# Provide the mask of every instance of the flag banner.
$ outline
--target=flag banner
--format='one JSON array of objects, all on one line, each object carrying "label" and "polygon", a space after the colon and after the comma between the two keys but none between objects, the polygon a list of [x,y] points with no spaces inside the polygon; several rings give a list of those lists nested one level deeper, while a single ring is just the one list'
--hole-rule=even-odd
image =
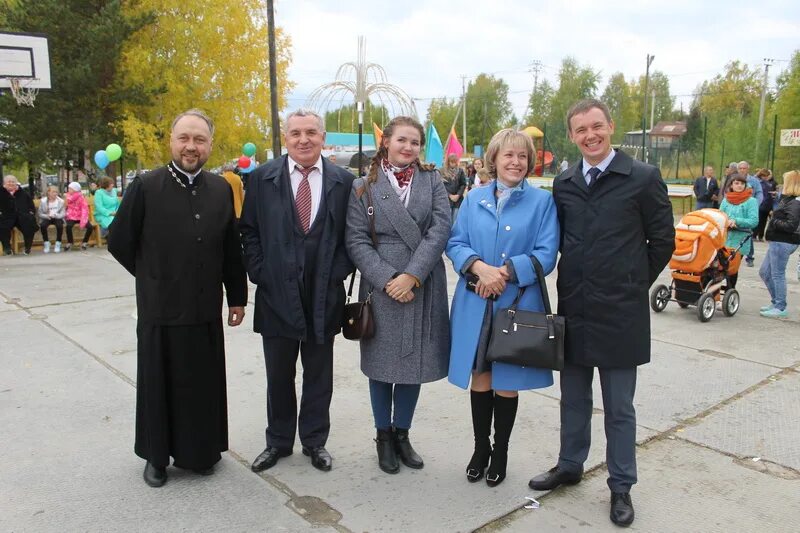
[{"label": "flag banner", "polygon": [[431,122],[428,127],[426,135],[425,158],[425,162],[434,164],[438,167],[442,166],[444,158],[444,151],[442,143],[433,123]]},{"label": "flag banner", "polygon": [[452,128],[450,134],[449,134],[445,151],[445,155],[448,156],[451,154],[455,154],[459,159],[464,154],[464,150],[458,139],[454,128]]},{"label": "flag banner", "polygon": [[374,135],[375,141],[375,146],[376,150],[380,148],[383,133],[379,126],[375,123],[373,122]]}]

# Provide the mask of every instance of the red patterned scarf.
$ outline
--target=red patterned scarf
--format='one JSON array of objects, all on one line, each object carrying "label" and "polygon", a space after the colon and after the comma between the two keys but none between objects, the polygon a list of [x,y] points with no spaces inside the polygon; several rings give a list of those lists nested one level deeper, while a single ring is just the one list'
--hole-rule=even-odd
[{"label": "red patterned scarf", "polygon": [[403,189],[409,185],[414,173],[414,164],[410,164],[403,168],[392,165],[387,159],[383,158],[380,162],[385,173],[391,172],[396,179],[400,188]]}]

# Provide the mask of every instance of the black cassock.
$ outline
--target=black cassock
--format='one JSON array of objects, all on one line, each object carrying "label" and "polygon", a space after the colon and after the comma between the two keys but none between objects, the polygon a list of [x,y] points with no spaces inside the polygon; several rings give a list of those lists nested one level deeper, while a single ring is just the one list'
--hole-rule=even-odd
[{"label": "black cassock", "polygon": [[128,188],[110,230],[108,250],[135,277],[138,315],[136,431],[135,453],[157,466],[167,466],[172,455],[175,465],[182,468],[205,469],[216,463],[228,446],[225,363],[222,310],[224,284],[229,307],[247,305],[247,285],[239,235],[235,223],[231,188],[222,177],[203,171],[189,184],[188,178],[169,164],[135,179]]}]

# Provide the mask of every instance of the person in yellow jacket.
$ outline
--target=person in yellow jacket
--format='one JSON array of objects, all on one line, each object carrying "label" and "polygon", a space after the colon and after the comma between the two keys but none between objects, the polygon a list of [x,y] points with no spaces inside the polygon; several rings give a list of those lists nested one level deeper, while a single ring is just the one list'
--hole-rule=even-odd
[{"label": "person in yellow jacket", "polygon": [[243,183],[239,175],[234,172],[234,164],[225,164],[222,168],[222,175],[232,188],[235,216],[237,223],[240,218],[243,204],[244,192]]}]

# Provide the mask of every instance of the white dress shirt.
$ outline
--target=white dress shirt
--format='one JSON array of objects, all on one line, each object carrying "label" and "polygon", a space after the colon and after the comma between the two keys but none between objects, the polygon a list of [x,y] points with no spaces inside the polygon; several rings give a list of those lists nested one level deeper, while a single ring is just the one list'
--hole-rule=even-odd
[{"label": "white dress shirt", "polygon": [[[322,158],[320,156],[314,165],[315,169],[308,175],[308,179],[311,191],[312,202],[309,226],[314,222],[320,205],[322,190]],[[289,156],[287,156],[289,173],[294,198],[296,199],[299,186],[304,177],[295,167],[301,165],[295,161]]]}]

